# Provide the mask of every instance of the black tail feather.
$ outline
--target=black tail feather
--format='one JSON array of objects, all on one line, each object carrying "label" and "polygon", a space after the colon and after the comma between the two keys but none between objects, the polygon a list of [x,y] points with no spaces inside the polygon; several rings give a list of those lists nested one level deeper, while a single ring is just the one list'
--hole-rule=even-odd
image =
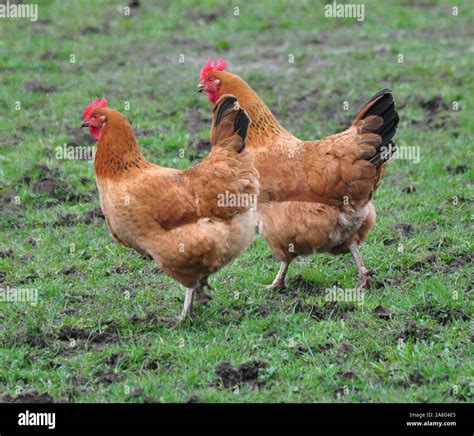
[{"label": "black tail feather", "polygon": [[396,151],[396,147],[392,139],[396,132],[399,121],[399,116],[396,110],[392,93],[390,89],[384,89],[373,96],[369,102],[365,107],[371,104],[370,103],[376,101],[369,108],[359,119],[364,119],[370,116],[377,116],[383,119],[382,125],[372,132],[381,136],[382,140],[375,153],[369,160],[372,163],[377,166],[387,161]]}]

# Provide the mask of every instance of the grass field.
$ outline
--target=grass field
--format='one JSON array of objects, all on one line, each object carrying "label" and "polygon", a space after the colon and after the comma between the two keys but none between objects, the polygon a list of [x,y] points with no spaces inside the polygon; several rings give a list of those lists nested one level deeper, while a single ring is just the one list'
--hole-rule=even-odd
[{"label": "grass field", "polygon": [[[122,5],[104,1],[39,1],[39,21],[0,18],[0,229],[0,288],[38,290],[38,303],[0,301],[0,400],[9,402],[35,399],[84,402],[473,402],[472,277],[472,150],[474,123],[472,113],[474,12],[469,2],[458,1],[459,15],[453,15],[452,2],[414,1],[365,1],[365,19],[324,17],[324,2],[197,2],[191,1],[143,2],[126,16]],[[195,91],[201,66],[212,54],[226,57],[230,70],[246,79],[288,129],[301,138],[313,140],[347,128],[360,106],[384,86],[393,89],[401,119],[396,139],[397,145],[419,153],[419,159],[398,159],[389,165],[375,200],[379,220],[361,251],[367,266],[377,272],[371,290],[366,293],[363,304],[325,302],[326,289],[336,286],[346,289],[356,287],[357,272],[351,257],[313,256],[299,259],[290,266],[288,291],[266,290],[280,265],[259,236],[243,256],[211,278],[214,299],[208,307],[197,306],[192,319],[174,328],[161,323],[158,317],[177,315],[182,307],[184,288],[160,272],[157,266],[114,242],[101,218],[92,164],[84,160],[57,159],[57,147],[94,145],[89,133],[78,129],[85,106],[97,96],[109,98],[109,106],[124,112],[133,124],[146,157],[159,165],[185,168],[199,161],[208,151],[211,103]]]}]

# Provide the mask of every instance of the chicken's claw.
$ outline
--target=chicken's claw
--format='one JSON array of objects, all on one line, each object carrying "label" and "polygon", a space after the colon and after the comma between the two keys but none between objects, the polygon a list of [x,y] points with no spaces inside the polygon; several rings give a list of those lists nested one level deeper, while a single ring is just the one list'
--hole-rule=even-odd
[{"label": "chicken's claw", "polygon": [[366,269],[366,270],[361,273],[359,279],[358,290],[363,290],[370,289],[370,285],[371,285],[370,279],[375,273],[375,271]]},{"label": "chicken's claw", "polygon": [[274,283],[276,282],[273,283],[269,285],[265,285],[265,288],[271,290],[285,290],[287,289],[287,285],[283,282]]}]

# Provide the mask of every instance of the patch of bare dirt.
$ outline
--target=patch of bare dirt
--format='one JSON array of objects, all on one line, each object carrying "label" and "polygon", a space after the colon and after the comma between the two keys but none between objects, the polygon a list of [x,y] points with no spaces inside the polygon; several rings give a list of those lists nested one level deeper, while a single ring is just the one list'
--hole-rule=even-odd
[{"label": "patch of bare dirt", "polygon": [[94,139],[88,130],[79,128],[79,124],[78,127],[74,129],[68,129],[67,134],[69,138],[68,142],[65,144],[69,147],[73,147],[74,148],[82,146],[92,146],[97,144]]},{"label": "patch of bare dirt", "polygon": [[50,86],[44,85],[41,81],[37,80],[33,80],[23,83],[22,88],[24,91],[31,92],[52,93],[57,91],[57,88]]},{"label": "patch of bare dirt", "polygon": [[421,100],[420,102],[420,106],[428,113],[432,115],[444,110],[448,110],[449,109],[449,105],[445,102],[443,100],[441,96],[434,96],[434,97],[428,100]]},{"label": "patch of bare dirt", "polygon": [[110,366],[115,367],[120,365],[120,367],[125,369],[128,368],[129,364],[129,356],[125,353],[119,352],[115,352],[110,355],[106,360],[105,358],[105,363]]},{"label": "patch of bare dirt", "polygon": [[436,254],[432,254],[422,261],[418,261],[413,264],[409,267],[409,270],[418,272],[424,270],[433,272],[438,273],[448,273],[472,263],[474,259],[474,252],[468,252],[456,256],[447,263],[442,263],[438,256]]},{"label": "patch of bare dirt", "polygon": [[325,304],[316,303],[310,304],[305,303],[298,298],[293,306],[293,310],[298,313],[306,313],[311,318],[318,321],[325,320],[337,320],[346,318],[347,316],[355,311],[355,305],[351,303],[349,304],[334,302],[329,302]]},{"label": "patch of bare dirt", "polygon": [[200,108],[190,108],[186,110],[185,117],[186,129],[189,131],[194,131],[209,130],[211,125],[212,117],[211,112],[207,110]]},{"label": "patch of bare dirt", "polygon": [[306,279],[300,274],[299,274],[293,278],[289,281],[289,285],[287,289],[284,289],[280,292],[285,293],[302,293],[300,292],[311,294],[316,294],[320,293],[323,289],[320,283]]},{"label": "patch of bare dirt", "polygon": [[422,261],[418,261],[412,264],[409,268],[409,270],[414,271],[420,271],[425,269],[435,263],[439,260],[438,256],[436,254],[432,254]]},{"label": "patch of bare dirt", "polygon": [[203,139],[195,136],[191,136],[187,145],[187,149],[190,150],[190,160],[192,161],[200,159],[209,153],[211,146],[209,139]]},{"label": "patch of bare dirt", "polygon": [[449,122],[451,126],[456,125],[456,120],[450,120],[448,110],[450,110],[450,106],[443,100],[441,96],[435,96],[429,100],[423,99],[419,100],[419,104],[423,109],[425,113],[425,118],[421,121],[416,120],[412,121],[413,125],[420,130],[425,131],[444,128]]},{"label": "patch of bare dirt", "polygon": [[104,220],[105,218],[102,211],[100,207],[98,207],[91,210],[90,210],[84,215],[83,220],[86,224],[89,224],[94,223],[95,220]]},{"label": "patch of bare dirt", "polygon": [[107,385],[110,385],[117,382],[121,381],[123,378],[123,376],[114,372],[100,371],[94,374],[94,376],[95,380],[99,383]]},{"label": "patch of bare dirt", "polygon": [[116,338],[117,334],[116,328],[112,325],[108,325],[102,332],[95,332],[78,327],[63,325],[55,338],[61,341],[70,341],[71,339],[78,340],[83,340],[94,343],[107,343],[114,342]]},{"label": "patch of bare dirt", "polygon": [[204,26],[208,25],[216,20],[219,16],[217,12],[213,11],[209,11],[201,9],[197,9],[193,10],[187,14],[188,18],[193,21],[200,26]]},{"label": "patch of bare dirt", "polygon": [[138,137],[142,137],[157,136],[160,134],[160,130],[158,129],[149,129],[143,128],[137,127],[139,128],[134,128],[135,135]]},{"label": "patch of bare dirt", "polygon": [[74,214],[67,214],[59,217],[57,221],[54,224],[55,227],[61,226],[68,227],[74,226],[76,225],[81,221],[79,216],[78,216]]},{"label": "patch of bare dirt", "polygon": [[0,403],[54,403],[55,401],[48,392],[40,393],[35,390],[29,390],[23,392],[17,396],[13,397],[8,394],[0,396]]},{"label": "patch of bare dirt", "polygon": [[456,309],[445,306],[427,303],[423,305],[419,305],[414,308],[414,312],[420,315],[426,315],[430,317],[439,323],[445,325],[457,320],[464,321],[470,321],[470,316],[462,309]]},{"label": "patch of bare dirt", "polygon": [[0,147],[9,145],[12,146],[20,144],[22,142],[23,138],[17,134],[11,134],[10,136],[2,133],[0,137]]},{"label": "patch of bare dirt", "polygon": [[412,340],[416,342],[418,340],[425,340],[429,338],[432,333],[433,333],[431,329],[424,327],[418,327],[416,320],[408,320],[406,323],[405,328],[397,337],[397,339],[401,339],[406,342],[408,340]]},{"label": "patch of bare dirt", "polygon": [[[44,164],[38,164],[30,171],[38,173],[37,178],[32,185],[33,191],[39,194],[46,195],[52,199],[60,202],[69,201],[91,201],[93,197],[92,193],[87,194],[73,193],[70,184],[61,179],[59,169],[50,167]],[[26,176],[23,181],[29,183],[31,180],[30,176]]]},{"label": "patch of bare dirt", "polygon": [[268,368],[268,363],[256,360],[250,362],[241,364],[236,368],[229,362],[221,362],[216,366],[215,371],[217,375],[218,381],[224,388],[232,388],[236,386],[240,386],[243,384],[247,384],[253,387],[261,387],[264,385],[264,381],[259,380],[260,370]]}]

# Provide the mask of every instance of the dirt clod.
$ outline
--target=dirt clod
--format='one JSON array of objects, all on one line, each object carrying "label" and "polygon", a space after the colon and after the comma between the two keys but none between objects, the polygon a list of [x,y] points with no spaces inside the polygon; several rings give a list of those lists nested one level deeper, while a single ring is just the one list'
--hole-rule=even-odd
[{"label": "dirt clod", "polygon": [[1,259],[13,257],[13,250],[11,249],[6,249],[8,250],[0,251],[0,257]]},{"label": "dirt clod", "polygon": [[380,279],[375,282],[375,287],[376,289],[380,289],[385,287],[385,283],[384,280]]},{"label": "dirt clod", "polygon": [[448,166],[446,167],[446,171],[453,175],[458,174],[462,174],[467,172],[468,170],[468,166],[463,164],[459,164],[455,166]]},{"label": "dirt clod", "polygon": [[385,320],[389,320],[393,318],[393,313],[388,310],[380,305],[376,307],[373,312],[378,318]]},{"label": "dirt clod", "polygon": [[111,366],[115,366],[123,361],[127,359],[127,355],[126,355],[123,353],[113,353],[106,359],[106,363]]},{"label": "dirt clod", "polygon": [[257,379],[259,379],[259,371],[268,367],[268,363],[256,360],[250,362],[241,364],[236,368],[229,362],[223,361],[218,364],[215,369],[219,382],[226,388],[232,388],[236,386],[241,386],[244,382],[254,387],[260,387],[263,383]]},{"label": "dirt clod", "polygon": [[410,234],[414,232],[414,228],[411,224],[405,223],[399,223],[392,225],[388,228],[399,231],[402,235],[406,235]]},{"label": "dirt clod", "polygon": [[432,331],[431,329],[424,327],[418,327],[416,320],[408,320],[405,327],[404,331],[396,338],[401,340],[406,341],[410,339],[415,341],[419,340],[425,340],[431,335]]},{"label": "dirt clod", "polygon": [[150,359],[145,363],[144,368],[148,370],[155,370],[159,369],[159,365],[158,361],[154,359]]},{"label": "dirt clod", "polygon": [[133,398],[139,397],[142,393],[143,392],[141,388],[139,387],[135,387],[130,393],[127,397],[126,399],[129,400]]},{"label": "dirt clod", "polygon": [[413,193],[417,191],[416,186],[414,184],[410,183],[409,185],[402,189],[403,192],[408,194]]},{"label": "dirt clod", "polygon": [[358,378],[356,374],[352,371],[351,370],[347,370],[341,374],[341,378],[344,380],[349,380],[356,379]]},{"label": "dirt clod", "polygon": [[338,350],[344,354],[348,355],[352,353],[353,349],[352,345],[346,342],[341,342],[338,346]]},{"label": "dirt clod", "polygon": [[201,401],[200,397],[196,395],[192,395],[186,399],[186,403],[201,403]]},{"label": "dirt clod", "polygon": [[399,239],[397,238],[384,238],[382,241],[384,245],[388,246],[393,245],[394,245],[399,242]]},{"label": "dirt clod", "polygon": [[90,224],[94,222],[94,220],[98,220],[105,219],[105,218],[102,211],[100,207],[95,208],[89,211],[85,214],[83,219],[86,224]]},{"label": "dirt clod", "polygon": [[75,266],[67,266],[61,270],[61,273],[70,277],[82,277],[84,274],[82,272],[78,271],[77,270]]}]

